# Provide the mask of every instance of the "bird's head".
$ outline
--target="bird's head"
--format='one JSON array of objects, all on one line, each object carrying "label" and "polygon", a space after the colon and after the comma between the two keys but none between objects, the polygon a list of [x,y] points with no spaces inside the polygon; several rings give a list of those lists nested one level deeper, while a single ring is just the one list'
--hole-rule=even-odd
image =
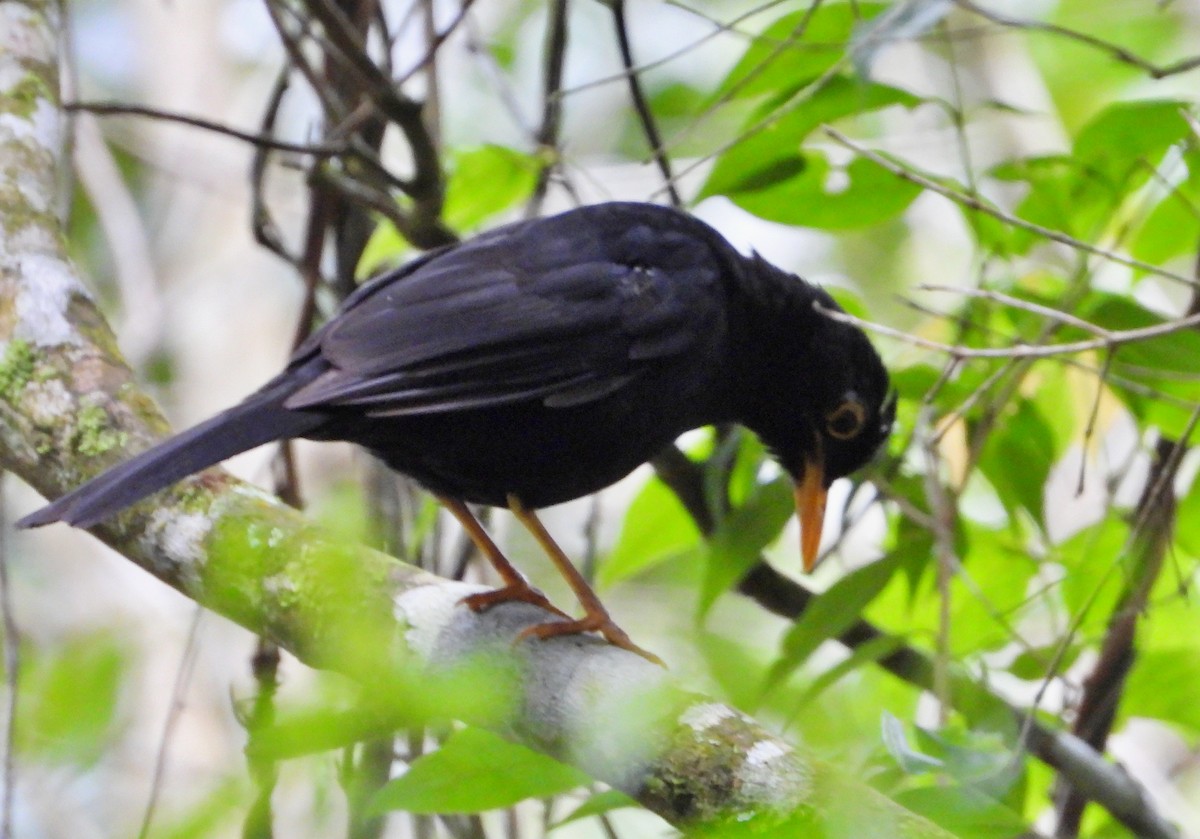
[{"label": "bird's head", "polygon": [[861,329],[830,317],[829,312],[843,311],[825,291],[786,274],[788,285],[786,305],[772,299],[769,314],[760,309],[755,321],[764,328],[757,331],[749,379],[755,379],[753,405],[747,412],[746,424],[758,434],[793,480],[796,507],[801,527],[801,550],[806,572],[815,568],[821,537],[827,491],[834,480],[854,472],[868,462],[889,436],[895,416],[896,403],[883,362]]},{"label": "bird's head", "polygon": [[881,380],[882,392],[849,387],[835,398],[817,403],[802,432],[787,443],[768,443],[774,450],[780,462],[793,478],[795,502],[801,529],[801,550],[805,572],[815,569],[820,544],[828,489],[834,480],[854,472],[869,461],[889,435],[895,415],[895,397],[886,390],[887,379],[884,373]]}]

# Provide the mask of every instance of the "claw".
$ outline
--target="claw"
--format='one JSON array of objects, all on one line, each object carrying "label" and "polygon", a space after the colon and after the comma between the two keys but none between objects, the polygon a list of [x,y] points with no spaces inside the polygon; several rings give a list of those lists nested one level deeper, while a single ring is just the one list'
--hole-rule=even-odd
[{"label": "claw", "polygon": [[514,643],[530,638],[546,639],[567,635],[581,634],[587,632],[597,632],[612,645],[633,653],[652,663],[667,669],[665,662],[654,654],[635,644],[623,630],[605,613],[590,613],[579,619],[555,622],[547,622],[528,627],[519,633]]},{"label": "claw", "polygon": [[460,602],[476,613],[483,612],[497,605],[512,602],[528,603],[570,620],[570,616],[552,604],[544,594],[527,583],[522,582],[508,585],[502,588],[466,596]]}]

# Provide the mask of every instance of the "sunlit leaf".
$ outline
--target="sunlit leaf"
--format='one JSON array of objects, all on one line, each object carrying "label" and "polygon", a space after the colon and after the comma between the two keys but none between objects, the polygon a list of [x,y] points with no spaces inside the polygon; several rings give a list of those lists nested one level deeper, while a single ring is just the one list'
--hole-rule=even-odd
[{"label": "sunlit leaf", "polygon": [[730,193],[729,197],[740,207],[764,219],[780,223],[834,230],[846,230],[866,227],[893,218],[903,212],[921,191],[921,187],[900,178],[873,161],[858,156],[843,167],[831,165],[823,152],[808,150],[798,155],[804,163],[795,176],[766,188]]},{"label": "sunlit leaf", "polygon": [[[1071,38],[1035,37],[1028,40],[1028,48],[1053,99],[1053,107],[1070,131],[1084,123],[1106,103],[1127,92],[1131,84],[1145,79],[1145,72],[1133,65],[1114,60],[1110,52]],[[1186,51],[1189,45],[1184,7],[1174,3],[1145,5],[1141,0],[1107,0],[1102,8],[1090,0],[1062,0],[1049,9],[1045,21],[1116,45],[1148,60],[1168,62]]]},{"label": "sunlit leaf", "polygon": [[1045,484],[1056,458],[1054,433],[1042,412],[1030,401],[1018,398],[1015,403],[1006,406],[996,426],[989,434],[978,465],[1008,508],[1022,507],[1039,523],[1045,517],[1043,500]]},{"label": "sunlit leaf", "polygon": [[768,674],[765,687],[770,690],[803,664],[822,642],[838,636],[861,618],[862,612],[887,584],[899,566],[894,558],[887,557],[854,570],[838,581],[829,589],[814,599],[785,637],[781,656]]},{"label": "sunlit leaf", "polygon": [[794,496],[790,480],[782,477],[764,485],[740,507],[732,511],[718,526],[709,543],[705,577],[701,593],[700,614],[704,615],[717,597],[728,589],[756,563],[762,550],[774,540],[794,511]]},{"label": "sunlit leaf", "polygon": [[856,67],[860,75],[867,76],[879,52],[888,46],[915,38],[928,32],[945,18],[953,6],[951,0],[907,0],[894,5],[885,13],[859,25],[856,29],[851,49]]},{"label": "sunlit leaf", "polygon": [[[1183,141],[1190,135],[1190,129],[1182,114],[1186,103],[1173,100],[1141,100],[1110,105],[1079,131],[1072,154],[1010,160],[994,168],[991,174],[999,179],[1025,181],[1031,189],[1016,210],[1020,217],[1036,224],[1087,239],[1097,236],[1112,220],[1115,209],[1148,182],[1170,147]],[[1021,232],[1013,235],[1027,247],[1038,239],[1032,234]]]},{"label": "sunlit leaf", "polygon": [[472,813],[507,807],[529,798],[557,795],[588,783],[587,776],[575,769],[480,729],[469,728],[454,732],[438,750],[420,758],[411,765],[406,773],[390,782],[379,791],[369,806],[370,812],[378,814],[393,810],[403,810],[416,813]]},{"label": "sunlit leaf", "polygon": [[898,803],[958,836],[974,839],[1005,839],[1026,834],[1029,826],[1020,815],[1001,803],[968,786],[927,786],[899,792],[895,797]]},{"label": "sunlit leaf", "polygon": [[882,635],[853,647],[849,655],[832,667],[819,674],[805,690],[796,706],[796,714],[802,713],[805,707],[838,681],[854,671],[887,657],[905,645],[905,639],[887,635]]},{"label": "sunlit leaf", "polygon": [[124,650],[113,638],[100,635],[75,639],[40,657],[22,674],[19,724],[15,732],[19,749],[41,759],[88,765],[99,759],[106,745],[117,717],[118,699],[128,664]]},{"label": "sunlit leaf", "polygon": [[603,588],[634,576],[684,553],[700,550],[701,537],[695,523],[673,492],[657,479],[649,479],[626,510],[617,542],[599,566],[597,578],[598,585]]},{"label": "sunlit leaf", "polygon": [[904,724],[893,714],[886,712],[881,716],[881,739],[888,752],[892,756],[903,771],[909,774],[925,774],[942,768],[944,764],[942,760],[921,751],[910,743]]},{"label": "sunlit leaf", "polygon": [[471,231],[483,221],[515,205],[529,196],[535,186],[539,167],[535,157],[501,146],[485,145],[476,148],[456,151],[452,157],[451,174],[447,187],[443,215],[449,226],[457,231]]},{"label": "sunlit leaf", "polygon": [[1187,177],[1180,183],[1173,185],[1142,221],[1130,244],[1131,255],[1150,264],[1160,264],[1174,257],[1193,252],[1200,237],[1200,152],[1193,148],[1186,152],[1179,165],[1187,165]]},{"label": "sunlit leaf", "polygon": [[592,795],[582,804],[565,817],[554,824],[549,829],[553,830],[576,821],[605,814],[617,809],[641,806],[634,799],[622,792],[610,789]]},{"label": "sunlit leaf", "polygon": [[706,631],[698,631],[696,641],[698,649],[707,667],[708,675],[719,685],[721,697],[736,707],[747,709],[754,707],[758,700],[762,678],[767,666],[766,651],[753,645]]},{"label": "sunlit leaf", "polygon": [[1196,687],[1200,682],[1200,651],[1195,644],[1189,645],[1180,644],[1174,648],[1162,648],[1139,651],[1122,695],[1121,710],[1123,716],[1135,716],[1157,719],[1184,728],[1192,738],[1200,733],[1200,704],[1196,700]]},{"label": "sunlit leaf", "polygon": [[893,87],[836,76],[810,97],[773,116],[766,127],[751,133],[720,156],[698,197],[720,194],[736,194],[760,191],[802,175],[810,163],[801,152],[801,145],[808,135],[822,125],[851,115],[864,113],[899,104],[911,106],[921,101],[911,94]]},{"label": "sunlit leaf", "polygon": [[1079,620],[1085,634],[1089,629],[1099,631],[1124,588],[1125,573],[1121,570],[1129,535],[1129,525],[1114,514],[1096,524],[1085,528],[1057,546],[1051,558],[1062,564],[1066,571],[1060,584],[1060,589],[1066,607],[1074,620]]},{"label": "sunlit leaf", "polygon": [[[1178,329],[1167,334],[1122,345],[1117,351],[1112,367],[1116,376],[1108,382],[1125,404],[1144,424],[1156,427],[1170,437],[1180,437],[1200,403],[1200,332],[1194,329]],[[1162,325],[1164,320],[1133,301],[1110,295],[1092,295],[1091,304],[1082,312],[1090,321],[1114,332]]]},{"label": "sunlit leaf", "polygon": [[880,3],[859,2],[855,3],[820,3],[777,19],[752,41],[741,58],[718,88],[717,97],[790,93],[826,71],[845,56],[849,42],[856,26],[880,13],[887,5]]}]

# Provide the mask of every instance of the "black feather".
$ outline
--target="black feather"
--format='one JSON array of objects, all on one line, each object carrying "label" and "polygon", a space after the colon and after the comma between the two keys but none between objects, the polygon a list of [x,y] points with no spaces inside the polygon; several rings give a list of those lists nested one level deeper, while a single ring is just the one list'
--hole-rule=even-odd
[{"label": "black feather", "polygon": [[[532,508],[558,503],[602,488],[624,476],[686,430],[710,423],[741,422],[757,432],[793,472],[815,451],[824,451],[829,481],[864,462],[887,434],[887,374],[862,332],[819,315],[811,305],[836,306],[823,292],[755,257],[742,257],[710,227],[684,213],[644,204],[613,203],[511,225],[425,256],[360,288],[338,314],[301,346],[284,372],[242,403],[95,479],[20,522],[29,527],[62,520],[85,527],[201,468],[268,441],[291,437],[349,440],[364,445],[390,465],[446,496],[503,506],[511,492]],[[819,440],[826,417],[849,391],[860,396],[870,416],[869,432],[852,441]]]}]

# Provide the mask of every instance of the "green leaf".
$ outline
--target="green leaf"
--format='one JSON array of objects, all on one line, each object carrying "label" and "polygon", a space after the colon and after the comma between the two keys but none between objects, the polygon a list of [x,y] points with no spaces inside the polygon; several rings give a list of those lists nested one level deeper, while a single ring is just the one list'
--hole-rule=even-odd
[{"label": "green leaf", "polygon": [[457,150],[451,155],[451,173],[447,187],[443,215],[450,228],[461,231],[472,231],[488,218],[506,210],[529,197],[535,187],[539,168],[536,158],[511,149],[495,145],[485,145],[473,149]]},{"label": "green leaf", "polygon": [[657,478],[650,478],[628,507],[617,542],[599,566],[597,578],[598,587],[604,588],[631,577],[687,552],[700,550],[701,536],[693,520],[671,490]]},{"label": "green leaf", "polygon": [[16,732],[18,748],[43,760],[70,762],[79,765],[89,765],[100,758],[103,753],[116,717],[118,693],[127,668],[126,654],[114,639],[105,636],[94,636],[73,640],[49,656],[38,659],[21,678],[20,723]]},{"label": "green leaf", "polygon": [[1122,715],[1154,718],[1182,727],[1192,736],[1200,734],[1200,704],[1196,700],[1196,687],[1200,682],[1200,650],[1195,646],[1181,646],[1140,651],[1122,697],[1121,707]]},{"label": "green leaf", "polygon": [[[1150,339],[1124,344],[1117,351],[1112,368],[1121,378],[1110,380],[1110,386],[1142,424],[1155,427],[1168,436],[1180,437],[1200,400],[1200,333],[1193,329],[1183,329]],[[1080,314],[1099,326],[1116,331],[1145,328],[1162,324],[1164,320],[1131,300],[1110,295],[1096,295],[1089,298],[1089,304]]]},{"label": "green leaf", "polygon": [[356,276],[362,280],[401,264],[408,253],[412,251],[412,245],[389,223],[381,223],[376,226],[367,242],[359,261]]},{"label": "green leaf", "polygon": [[968,786],[929,786],[902,791],[895,796],[896,802],[958,836],[974,839],[1005,839],[1026,834],[1029,826],[1020,815],[994,799]]},{"label": "green leaf", "polygon": [[803,693],[796,704],[793,718],[802,712],[806,706],[843,677],[869,664],[876,663],[906,645],[903,638],[887,635],[882,635],[852,648],[850,655],[816,677]]},{"label": "green leaf", "polygon": [[895,715],[885,711],[881,719],[881,739],[887,751],[906,774],[913,775],[927,774],[932,771],[941,769],[944,765],[943,761],[935,756],[924,753],[910,743],[904,725]]},{"label": "green leaf", "polygon": [[[1125,62],[1115,61],[1109,51],[1067,38],[1035,37],[1028,40],[1027,46],[1053,99],[1058,117],[1072,130],[1086,121],[1105,104],[1118,97],[1127,96],[1147,79],[1143,70]],[[1146,4],[1141,0],[1107,0],[1101,8],[1092,0],[1061,0],[1048,9],[1047,22],[1118,46],[1149,61],[1170,62],[1191,48],[1188,12],[1178,4]]]},{"label": "green leaf", "polygon": [[753,708],[759,697],[759,686],[766,668],[766,651],[759,645],[744,643],[736,638],[728,638],[712,632],[697,630],[696,645],[707,667],[707,674],[719,687],[719,697],[738,708]]},{"label": "green leaf", "polygon": [[480,654],[459,660],[454,666],[431,671],[414,659],[393,663],[394,670],[386,674],[387,682],[374,685],[372,691],[343,693],[326,689],[322,698],[296,706],[291,703],[279,707],[271,724],[252,728],[246,750],[248,756],[257,761],[277,761],[346,747],[364,741],[386,737],[401,729],[422,726],[443,726],[455,720],[469,719],[477,723],[497,723],[511,713],[517,699],[513,689],[520,674],[515,662],[505,656]]},{"label": "green leaf", "polygon": [[921,191],[921,187],[900,178],[878,164],[865,158],[855,158],[845,167],[832,167],[823,153],[809,150],[797,155],[805,164],[798,169],[798,175],[764,189],[730,193],[729,197],[735,204],[761,218],[785,224],[836,230],[856,229],[880,223],[901,214]]},{"label": "green leaf", "polygon": [[[1033,223],[1063,231],[1084,239],[1094,238],[1113,222],[1115,209],[1147,183],[1169,149],[1189,137],[1190,129],[1181,112],[1187,105],[1173,100],[1144,101],[1117,103],[1101,111],[1077,136],[1072,154],[1009,161],[993,169],[991,174],[1002,180],[1020,180],[1029,184],[1030,190],[1017,209],[1017,215]],[[1013,232],[1013,239],[1023,251],[1038,238],[1031,233]]]},{"label": "green leaf", "polygon": [[[992,169],[989,174],[997,180],[1028,183],[1030,190],[1017,207],[1016,215],[1025,220],[1043,227],[1066,232],[1081,237],[1087,237],[1099,217],[1097,191],[1083,174],[1078,161],[1068,155],[1055,155],[1008,161]],[[1022,253],[1043,240],[1037,234],[1024,230],[1012,230],[1007,239],[1009,246]]]},{"label": "green leaf", "polygon": [[1188,556],[1194,559],[1200,558],[1200,481],[1193,480],[1192,484],[1185,496],[1178,501],[1175,522],[1175,542],[1178,549]]},{"label": "green leaf", "polygon": [[845,117],[900,104],[912,107],[922,100],[898,88],[836,76],[810,97],[783,112],[772,115],[771,124],[730,148],[720,156],[699,194],[700,199],[713,195],[759,191],[802,175],[809,164],[801,152],[801,145],[811,132],[823,125]]},{"label": "green leaf", "polygon": [[179,812],[173,807],[169,813],[157,814],[151,835],[156,839],[211,839],[224,834],[222,830],[244,817],[249,798],[242,774],[219,781],[214,786],[212,780],[206,783],[207,791],[202,792],[200,798]]},{"label": "green leaf", "polygon": [[726,591],[756,563],[763,549],[776,538],[794,511],[794,492],[789,478],[781,477],[760,487],[746,503],[732,511],[718,526],[708,545],[705,579],[701,590],[699,611],[701,616],[705,614],[719,595]]},{"label": "green leaf", "polygon": [[899,566],[895,559],[889,556],[852,571],[819,596],[814,599],[784,638],[782,656],[773,666],[766,679],[765,691],[771,690],[801,665],[822,642],[839,635],[860,619],[863,610],[883,590]]},{"label": "green leaf", "polygon": [[1078,632],[1086,637],[1089,632],[1101,631],[1105,623],[1105,616],[1110,614],[1123,590],[1125,576],[1117,566],[1122,561],[1129,535],[1129,525],[1114,513],[1095,525],[1085,528],[1066,540],[1053,551],[1050,558],[1060,563],[1066,571],[1060,586],[1065,606],[1073,619],[1082,620]]},{"label": "green leaf", "polygon": [[1130,252],[1135,258],[1154,264],[1162,263],[1172,258],[1194,251],[1200,235],[1200,152],[1193,148],[1184,153],[1184,161],[1189,169],[1187,178],[1169,191],[1154,207],[1144,219],[1130,243]]},{"label": "green leaf", "polygon": [[770,94],[787,95],[824,73],[846,55],[846,49],[857,25],[879,14],[887,5],[880,3],[842,3],[826,2],[782,17],[769,25],[760,37],[752,39],[746,51],[718,88],[714,100]]},{"label": "green leaf", "polygon": [[1056,460],[1055,435],[1042,413],[1030,400],[1017,399],[1014,404],[1007,405],[995,428],[988,437],[979,464],[982,471],[993,486],[1007,509],[1023,508],[1038,522],[1044,522],[1044,490],[1050,471]]},{"label": "green leaf", "polygon": [[952,9],[952,3],[947,0],[920,0],[916,2],[905,2],[893,4],[889,11],[856,27],[851,50],[856,68],[860,75],[868,76],[878,54],[889,46],[900,42],[914,40],[927,33],[942,21]]},{"label": "green leaf", "polygon": [[1013,676],[1027,681],[1040,681],[1051,677],[1056,673],[1068,670],[1083,650],[1083,646],[1079,644],[1072,644],[1064,650],[1061,643],[1055,642],[1023,650],[1013,661],[1006,670]]},{"label": "green leaf", "polygon": [[554,830],[567,824],[583,819],[602,815],[614,810],[633,807],[640,807],[637,801],[619,790],[611,789],[594,794],[564,818],[552,825],[550,830]]},{"label": "green leaf", "polygon": [[1137,100],[1113,104],[1102,111],[1078,133],[1074,146],[1074,156],[1093,178],[1100,176],[1114,193],[1121,194],[1146,182],[1168,148],[1190,137],[1191,130],[1184,114],[1193,107],[1191,103],[1180,100]]},{"label": "green leaf", "polygon": [[368,808],[369,813],[377,815],[393,810],[402,810],[423,814],[448,813],[474,813],[511,806],[525,799],[557,795],[588,783],[587,776],[573,768],[481,729],[467,728],[453,733],[438,750],[420,758],[411,765],[405,774],[390,782],[377,793]]}]

